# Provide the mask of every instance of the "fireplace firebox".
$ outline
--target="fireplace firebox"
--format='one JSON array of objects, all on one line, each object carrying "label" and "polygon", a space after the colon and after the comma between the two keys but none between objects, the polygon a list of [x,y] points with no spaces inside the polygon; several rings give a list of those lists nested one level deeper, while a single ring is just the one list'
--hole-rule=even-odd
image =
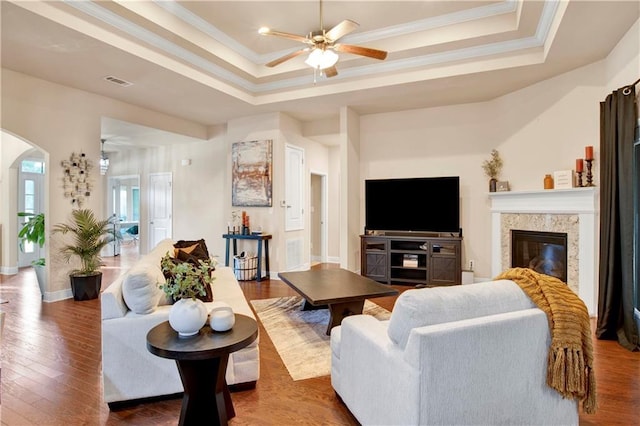
[{"label": "fireplace firebox", "polygon": [[518,230],[511,230],[511,259],[512,267],[524,267],[529,268],[541,273],[559,278],[563,282],[567,283],[567,234],[565,233]]}]

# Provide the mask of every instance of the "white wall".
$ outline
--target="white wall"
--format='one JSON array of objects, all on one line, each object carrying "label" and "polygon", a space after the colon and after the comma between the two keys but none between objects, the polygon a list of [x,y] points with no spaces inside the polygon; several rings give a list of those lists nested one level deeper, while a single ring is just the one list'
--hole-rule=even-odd
[{"label": "white wall", "polygon": [[[374,178],[458,175],[461,179],[461,223],[464,233],[463,266],[471,259],[475,260],[476,277],[491,277],[490,241],[491,233],[487,180],[480,166],[493,147],[499,150],[505,164],[500,179],[510,181],[512,190],[542,190],[544,175],[557,170],[574,169],[576,158],[584,158],[584,146],[593,145],[595,150],[594,183],[599,186],[599,102],[603,101],[609,92],[634,81],[640,76],[639,44],[640,24],[636,23],[607,59],[569,72],[488,102],[361,116],[361,179]],[[360,221],[364,223],[363,212]]]},{"label": "white wall", "polygon": [[[1,128],[38,147],[44,151],[47,170],[45,177],[45,213],[48,225],[67,221],[73,207],[68,199],[63,197],[62,187],[63,171],[60,166],[62,159],[68,159],[72,152],[83,152],[97,165],[100,154],[101,118],[105,116],[136,123],[146,126],[202,138],[206,137],[207,128],[191,122],[144,109],[101,96],[55,84],[2,68],[1,115]],[[53,300],[70,296],[68,272],[75,266],[66,264],[56,255],[61,235],[48,237],[48,245],[45,249],[48,262],[49,286],[44,300]],[[95,187],[85,206],[98,214],[105,213],[106,198],[104,194],[105,179],[100,176],[97,167],[91,177]],[[5,213],[0,208],[0,223],[12,223],[12,217],[4,217]],[[3,231],[3,241],[10,235]]]}]

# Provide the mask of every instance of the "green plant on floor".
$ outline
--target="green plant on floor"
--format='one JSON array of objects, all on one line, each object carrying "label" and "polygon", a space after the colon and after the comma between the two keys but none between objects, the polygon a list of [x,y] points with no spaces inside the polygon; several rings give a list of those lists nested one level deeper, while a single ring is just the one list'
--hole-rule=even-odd
[{"label": "green plant on floor", "polygon": [[66,224],[58,224],[54,226],[53,233],[70,234],[73,236],[72,242],[61,247],[60,251],[65,261],[70,262],[71,258],[79,258],[82,268],[71,271],[70,275],[79,276],[88,276],[100,273],[100,268],[102,265],[101,250],[115,239],[121,238],[114,230],[112,219],[98,220],[90,209],[78,209],[72,211],[72,219],[70,223]]},{"label": "green plant on floor", "polygon": [[[37,244],[41,249],[44,245],[45,241],[45,222],[44,213],[34,214],[36,213],[18,212],[18,217],[28,218],[26,222],[24,222],[18,234],[20,249],[24,252],[25,243],[27,242]],[[33,265],[37,265],[44,266],[45,262],[45,258],[41,258],[32,262]]]}]

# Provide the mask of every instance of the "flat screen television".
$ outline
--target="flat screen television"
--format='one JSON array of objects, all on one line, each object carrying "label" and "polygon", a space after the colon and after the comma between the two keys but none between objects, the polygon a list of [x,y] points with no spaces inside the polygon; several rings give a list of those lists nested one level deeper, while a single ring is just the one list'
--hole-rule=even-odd
[{"label": "flat screen television", "polygon": [[381,232],[390,231],[444,233],[454,233],[460,232],[460,202],[459,177],[454,175],[449,177],[432,177],[365,180],[365,232],[377,231]]}]

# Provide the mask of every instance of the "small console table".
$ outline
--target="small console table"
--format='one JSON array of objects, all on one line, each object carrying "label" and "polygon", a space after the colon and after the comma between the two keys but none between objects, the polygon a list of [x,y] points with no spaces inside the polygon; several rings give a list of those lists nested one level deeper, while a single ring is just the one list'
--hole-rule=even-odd
[{"label": "small console table", "polygon": [[208,324],[202,327],[197,335],[182,338],[171,327],[168,321],[164,321],[150,330],[147,335],[147,350],[157,356],[175,360],[182,382],[184,390],[179,425],[184,426],[200,424],[215,425],[227,425],[229,420],[235,416],[235,412],[225,377],[228,363],[229,354],[247,346],[258,337],[258,328],[256,320],[245,315],[235,314],[235,323],[232,329],[226,332],[214,332]]},{"label": "small console table", "polygon": [[230,252],[230,242],[233,241],[233,256],[237,255],[237,240],[253,240],[257,241],[257,266],[256,281],[259,282],[262,280],[262,257],[263,241],[264,244],[265,272],[266,270],[265,278],[269,278],[269,240],[273,238],[271,234],[223,234],[223,236],[226,240],[225,266],[229,266]]}]

